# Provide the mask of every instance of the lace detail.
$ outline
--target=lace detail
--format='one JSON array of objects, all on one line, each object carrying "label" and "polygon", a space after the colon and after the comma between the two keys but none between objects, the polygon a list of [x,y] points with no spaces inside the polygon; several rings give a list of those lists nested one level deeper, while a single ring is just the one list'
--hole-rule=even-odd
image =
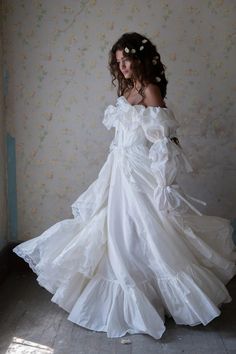
[{"label": "lace detail", "polygon": [[36,266],[39,261],[40,258],[39,258],[39,254],[38,257],[36,255],[34,259],[38,259],[37,261],[35,261],[27,254],[21,250],[21,247],[17,247],[20,245],[16,246],[13,250],[13,252],[19,256],[20,257],[24,259],[24,261],[28,263],[30,268],[37,274]]}]

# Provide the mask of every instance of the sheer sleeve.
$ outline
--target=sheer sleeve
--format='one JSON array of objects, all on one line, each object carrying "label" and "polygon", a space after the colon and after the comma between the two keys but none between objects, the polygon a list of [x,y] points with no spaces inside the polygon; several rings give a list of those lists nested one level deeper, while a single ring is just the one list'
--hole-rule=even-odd
[{"label": "sheer sleeve", "polygon": [[186,212],[190,206],[197,214],[202,215],[194,206],[192,206],[186,198],[189,198],[205,205],[205,202],[192,197],[182,191],[176,181],[176,177],[179,170],[183,169],[187,172],[192,172],[193,168],[190,163],[178,141],[176,130],[180,126],[173,113],[169,108],[153,107],[147,107],[142,113],[141,124],[146,137],[152,144],[149,150],[149,157],[151,161],[151,169],[156,180],[157,186],[154,191],[154,197],[157,202],[160,209],[167,212]]}]

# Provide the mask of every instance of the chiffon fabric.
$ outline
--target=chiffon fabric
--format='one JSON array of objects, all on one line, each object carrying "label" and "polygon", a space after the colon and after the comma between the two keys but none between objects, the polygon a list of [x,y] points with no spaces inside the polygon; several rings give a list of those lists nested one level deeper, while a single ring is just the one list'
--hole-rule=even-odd
[{"label": "chiffon fabric", "polygon": [[165,330],[165,316],[172,317],[177,324],[193,326],[200,324],[206,325],[221,313],[220,306],[233,300],[225,285],[236,275],[236,248],[232,240],[233,228],[228,219],[202,214],[193,202],[206,205],[206,203],[184,192],[177,182],[177,176],[180,171],[191,172],[193,169],[181,146],[177,145],[171,138],[178,135],[176,131],[179,125],[171,109],[158,107],[145,107],[141,105],[131,105],[124,96],[120,96],[114,105],[110,105],[105,109],[103,123],[108,130],[114,128],[115,132],[114,137],[110,144],[108,156],[96,179],[74,202],[71,206],[73,218],[60,221],[45,231],[39,236],[24,242],[15,247],[13,251],[25,260],[36,274],[38,283],[54,295],[51,300],[69,313],[67,319],[78,325],[92,330],[106,332],[110,338],[139,333],[147,334],[156,339],[160,339]]}]

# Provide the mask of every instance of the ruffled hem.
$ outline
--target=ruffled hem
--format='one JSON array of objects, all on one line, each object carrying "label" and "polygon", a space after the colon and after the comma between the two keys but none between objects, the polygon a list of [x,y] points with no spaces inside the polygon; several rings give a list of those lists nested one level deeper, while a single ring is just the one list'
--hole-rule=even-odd
[{"label": "ruffled hem", "polygon": [[124,336],[127,333],[133,334],[138,333],[148,334],[157,339],[160,338],[165,330],[164,321],[164,309],[160,302],[158,295],[151,283],[144,282],[139,284],[139,287],[128,287],[122,288],[118,281],[111,281],[96,275],[89,283],[75,304],[68,317],[68,320],[87,328],[97,331],[102,331],[107,332],[107,337],[112,338]]},{"label": "ruffled hem", "polygon": [[145,333],[150,335],[156,339],[160,338],[165,330],[164,322],[166,315],[173,318],[177,324],[194,326],[200,324],[206,325],[221,313],[219,307],[224,303],[230,303],[232,299],[226,288],[218,278],[209,270],[196,264],[188,265],[186,269],[170,277],[156,279],[139,283],[134,287],[125,286],[124,290],[118,281],[112,281],[99,277],[95,277],[90,281],[73,307],[68,318],[68,320],[87,328],[98,331],[106,331],[108,337],[120,337],[128,333]]},{"label": "ruffled hem", "polygon": [[165,330],[165,316],[172,317],[177,324],[194,326],[200,324],[206,325],[221,313],[219,307],[224,303],[231,302],[232,298],[223,284],[212,272],[204,267],[193,264],[188,265],[186,269],[172,276],[160,278],[156,278],[138,283],[134,286],[123,286],[117,281],[104,278],[98,274],[92,278],[88,278],[83,274],[78,272],[61,284],[56,289],[49,286],[50,282],[39,276],[38,280],[39,284],[55,295],[50,300],[55,303],[69,313],[67,319],[76,324],[92,330],[106,332],[108,338],[121,337],[128,333],[133,334],[140,333],[147,334],[156,339],[160,339]]},{"label": "ruffled hem", "polygon": [[106,226],[107,208],[105,207],[91,219],[89,223],[84,226],[78,223],[77,219],[70,219],[61,221],[46,230],[42,235],[24,242],[16,246],[12,251],[27,262],[32,270],[38,275],[37,279],[38,283],[52,293],[53,293],[61,286],[66,283],[79,271],[85,278],[93,278],[97,266],[107,250],[107,230]]}]

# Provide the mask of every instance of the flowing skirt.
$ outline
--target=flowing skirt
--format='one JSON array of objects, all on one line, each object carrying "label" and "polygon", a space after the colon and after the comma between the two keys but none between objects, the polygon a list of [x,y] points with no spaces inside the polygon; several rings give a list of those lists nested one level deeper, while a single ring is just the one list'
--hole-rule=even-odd
[{"label": "flowing skirt", "polygon": [[39,236],[24,242],[15,247],[13,251],[25,260],[36,274],[38,283],[54,295],[51,300],[69,313],[67,319],[79,325],[97,331],[105,331],[108,337],[120,337],[128,333],[146,333],[156,339],[160,338],[165,330],[165,316],[172,317],[176,323],[194,326],[198,324],[206,325],[221,313],[220,306],[233,300],[225,286],[236,273],[236,250],[232,239],[233,229],[229,220],[217,216],[197,215],[189,209],[184,213],[167,214],[159,211],[152,194],[156,183],[151,171],[146,149],[137,146],[132,153],[132,177],[129,172],[129,166],[124,158],[114,150],[110,152],[96,180],[77,199],[71,206],[74,218],[60,221],[48,229]]}]

